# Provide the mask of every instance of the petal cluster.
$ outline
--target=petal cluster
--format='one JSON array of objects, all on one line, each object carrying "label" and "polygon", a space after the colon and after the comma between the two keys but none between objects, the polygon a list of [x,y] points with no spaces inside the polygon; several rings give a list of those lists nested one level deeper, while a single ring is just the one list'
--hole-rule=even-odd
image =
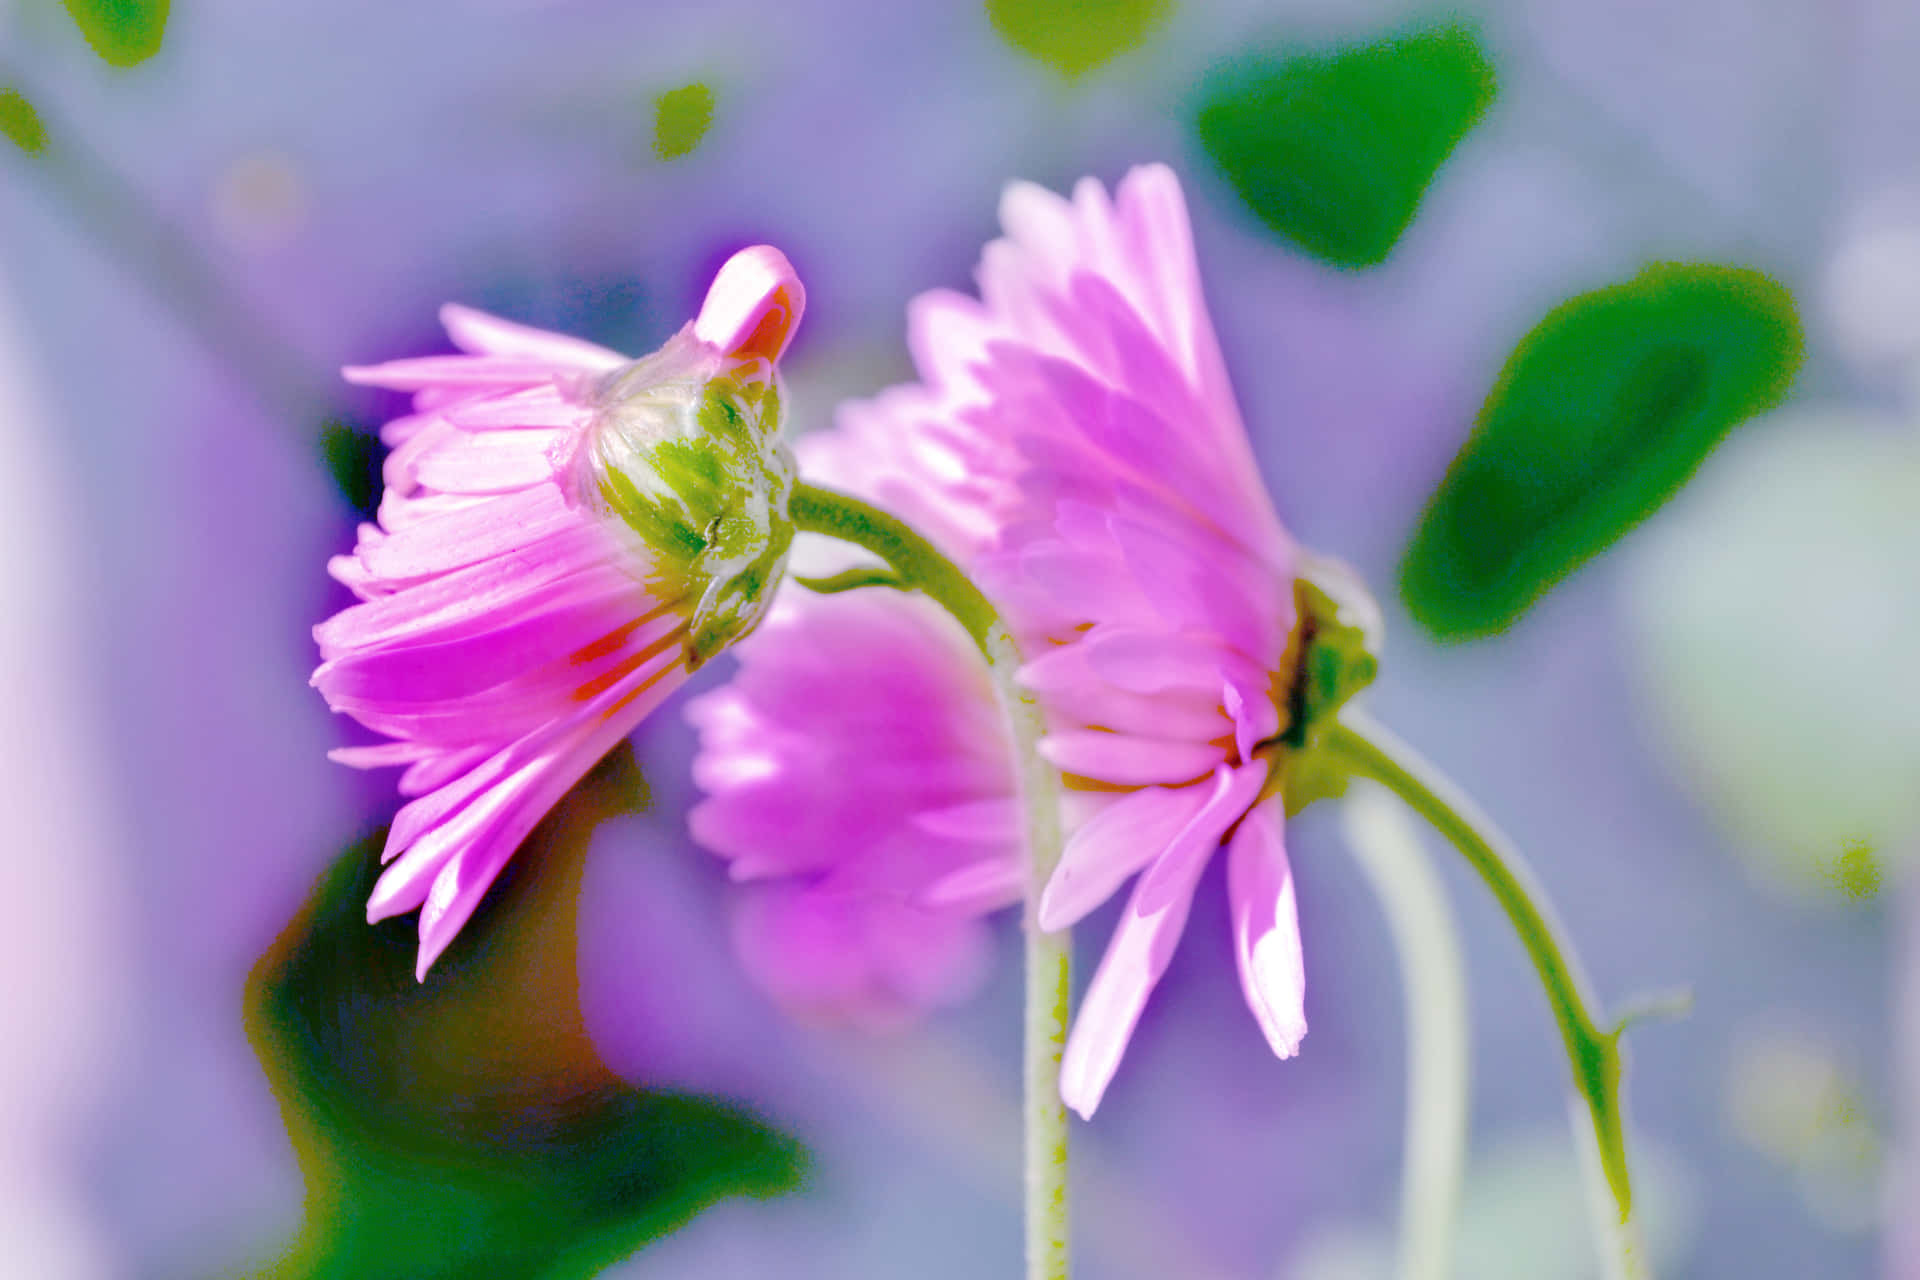
[{"label": "petal cluster", "polygon": [[1292,883],[1263,746],[1284,730],[1290,680],[1296,551],[1265,495],[1203,300],[1184,200],[1172,171],[1156,165],[1132,171],[1113,194],[1085,179],[1068,200],[1026,183],[1008,188],[1000,212],[1006,235],[984,249],[977,298],[940,290],[917,298],[910,310],[910,343],[921,381],[845,408],[816,452],[855,474],[855,491],[914,519],[972,573],[1001,607],[1030,662],[1020,677],[1039,696],[1050,727],[1041,749],[1066,775],[1077,823],[1038,910],[1047,928],[1070,925],[1137,876],[1126,910],[1078,1014],[1063,1062],[1063,1096],[1084,1115],[1095,1108],[1186,923],[1198,880],[1215,850],[1227,847],[1229,904],[1246,1002],[1277,1054],[1291,1056],[1304,1036],[1303,979]]},{"label": "petal cluster", "polygon": [[1183,197],[1171,171],[1157,166],[1131,172],[1113,195],[1084,179],[1068,201],[1031,185],[1010,188],[1000,210],[1007,234],[983,253],[979,300],[940,293],[919,301],[912,322],[922,380],[942,389],[942,418],[966,430],[1005,480],[995,544],[977,558],[978,576],[1007,612],[1030,662],[1020,678],[1040,695],[1050,726],[1042,750],[1075,786],[1113,797],[1073,832],[1039,907],[1043,927],[1067,927],[1137,875],[1126,909],[1076,1018],[1062,1067],[1062,1096],[1083,1115],[1097,1107],[1148,996],[1169,961],[1208,858],[1227,842],[1229,904],[1246,1001],[1277,1055],[1294,1054],[1305,1032],[1300,948],[1278,798],[1263,800],[1270,766],[1257,749],[1285,727],[1296,552],[1264,493],[1203,300]]},{"label": "petal cluster", "polygon": [[694,780],[708,794],[689,817],[694,838],[729,862],[731,876],[747,884],[734,921],[737,949],[751,975],[785,1007],[803,1016],[879,1028],[968,995],[984,973],[987,939],[981,913],[1019,900],[1022,885],[1009,750],[991,685],[968,637],[931,603],[886,590],[825,597],[791,589],[782,593],[761,629],[735,650],[742,667],[732,683],[687,704],[701,739]]},{"label": "petal cluster", "polygon": [[[459,353],[347,370],[352,381],[413,393],[413,412],[386,424],[385,492],[375,523],[362,525],[353,553],[330,562],[329,571],[361,599],[315,629],[322,660],[312,679],[330,705],[390,740],[333,752],[335,759],[360,767],[403,766],[398,790],[409,798],[392,824],[382,859],[388,864],[368,904],[373,921],[419,908],[421,976],[456,935],[514,850],[566,790],[685,679],[691,626],[710,580],[686,552],[651,540],[606,499],[604,469],[595,466],[632,396],[635,361],[590,344],[448,305],[441,317]],[[723,269],[699,318],[669,344],[680,366],[772,383],[772,367],[800,311],[802,295],[785,258],[764,246],[738,255]]]}]

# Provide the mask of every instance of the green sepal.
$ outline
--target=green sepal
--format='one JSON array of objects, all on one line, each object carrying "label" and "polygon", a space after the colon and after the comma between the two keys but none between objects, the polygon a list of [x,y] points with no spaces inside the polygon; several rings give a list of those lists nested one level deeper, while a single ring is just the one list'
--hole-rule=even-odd
[{"label": "green sepal", "polygon": [[1288,722],[1282,732],[1262,749],[1274,764],[1267,790],[1282,795],[1289,817],[1316,800],[1343,795],[1349,769],[1320,748],[1324,734],[1333,724],[1342,707],[1376,678],[1383,625],[1378,607],[1349,567],[1327,558],[1307,557],[1294,584],[1296,624],[1288,655],[1293,679],[1287,693]]}]

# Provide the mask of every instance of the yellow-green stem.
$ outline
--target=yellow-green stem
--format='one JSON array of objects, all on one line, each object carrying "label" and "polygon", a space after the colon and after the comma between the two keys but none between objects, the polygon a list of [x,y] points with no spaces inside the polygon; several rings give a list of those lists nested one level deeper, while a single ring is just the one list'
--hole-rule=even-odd
[{"label": "yellow-green stem", "polygon": [[1384,784],[1450,840],[1489,887],[1517,933],[1534,966],[1561,1034],[1576,1088],[1585,1103],[1600,1164],[1621,1225],[1631,1222],[1632,1203],[1621,1092],[1622,1060],[1617,1027],[1603,1028],[1581,969],[1538,884],[1520,856],[1472,802],[1413,751],[1351,707],[1325,731],[1319,743],[1353,772]]},{"label": "yellow-green stem", "polygon": [[1036,751],[1043,724],[1033,699],[1014,680],[1021,656],[991,603],[956,566],[902,520],[851,496],[802,482],[795,486],[788,510],[797,528],[850,542],[878,555],[892,572],[885,578],[854,571],[814,584],[831,592],[877,584],[921,591],[949,612],[974,640],[987,660],[1013,745],[1029,854],[1024,925],[1025,951],[1024,1092],[1026,1273],[1028,1280],[1066,1280],[1070,1272],[1068,1200],[1068,1121],[1059,1093],[1059,1071],[1067,1030],[1070,976],[1068,932],[1042,932],[1035,917],[1040,893],[1058,861],[1062,841],[1057,805],[1058,776]]}]

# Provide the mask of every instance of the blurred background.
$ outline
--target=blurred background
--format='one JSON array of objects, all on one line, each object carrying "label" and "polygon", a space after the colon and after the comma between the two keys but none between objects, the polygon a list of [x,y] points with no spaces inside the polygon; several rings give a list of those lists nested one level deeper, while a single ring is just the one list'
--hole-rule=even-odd
[{"label": "blurred background", "polygon": [[[1630,1082],[1646,1226],[1661,1275],[1920,1278],[1920,1202],[1908,1142],[1920,1113],[1920,887],[1905,865],[1920,821],[1920,351],[1920,10],[1902,0],[1510,0],[1449,10],[1369,0],[880,0],[250,4],[213,0],[9,0],[0,9],[0,798],[7,823],[0,935],[0,1271],[19,1276],[1001,1276],[1018,1266],[1017,945],[1007,921],[995,974],[971,1002],[886,1036],[793,1022],[744,979],[729,947],[723,866],[683,837],[691,736],[671,707],[563,807],[426,990],[410,982],[411,924],[366,929],[358,906],[393,783],[328,764],[344,733],[309,687],[312,625],[343,602],[322,568],[379,494],[373,430],[394,404],[336,381],[337,365],[443,349],[434,310],[449,298],[642,353],[679,327],[728,251],[761,240],[783,247],[808,283],[809,313],[788,362],[797,427],[825,425],[836,402],[908,378],[902,311],[926,287],[965,287],[1009,179],[1066,187],[1162,159],[1186,182],[1207,293],[1269,488],[1299,538],[1356,566],[1382,598],[1390,640],[1371,709],[1462,781],[1530,853],[1608,1002],[1688,984],[1693,1013],[1632,1032]],[[1405,1032],[1391,937],[1330,803],[1304,814],[1290,836],[1310,972],[1305,1052],[1277,1063],[1243,1009],[1211,887],[1095,1124],[1075,1126],[1079,1275],[1349,1280],[1389,1275],[1399,1173]],[[1553,1278],[1591,1275],[1557,1039],[1522,953],[1481,887],[1434,844],[1465,937],[1475,1075],[1458,1275]],[[1112,918],[1079,931],[1088,973]]]}]

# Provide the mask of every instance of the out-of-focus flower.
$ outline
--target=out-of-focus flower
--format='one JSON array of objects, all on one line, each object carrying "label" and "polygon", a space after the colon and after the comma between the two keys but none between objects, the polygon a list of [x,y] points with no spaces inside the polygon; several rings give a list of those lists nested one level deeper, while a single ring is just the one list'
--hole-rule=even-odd
[{"label": "out-of-focus flower", "polygon": [[[1293,692],[1296,552],[1263,491],[1202,298],[1183,197],[1172,171],[1156,165],[1131,172],[1112,199],[1096,181],[1082,181],[1071,202],[1026,183],[1009,187],[1000,210],[1008,235],[983,251],[980,301],[941,290],[918,298],[910,310],[910,343],[923,382],[842,409],[835,429],[806,452],[848,488],[904,514],[974,574],[1000,606],[1030,660],[1020,678],[1040,696],[1050,728],[1041,749],[1066,774],[1075,829],[1038,909],[1045,927],[1067,927],[1140,872],[1137,885],[1074,1025],[1063,1063],[1062,1096],[1083,1115],[1097,1107],[1147,998],[1169,961],[1209,856],[1225,842],[1236,949],[1246,1000],[1277,1055],[1292,1056],[1304,1035],[1302,954],[1269,750],[1288,726]],[[988,872],[968,868],[929,894],[966,901],[956,887]],[[834,787],[878,789],[849,777]]]},{"label": "out-of-focus flower", "polygon": [[750,974],[783,1005],[798,1014],[879,1028],[970,994],[985,971],[987,940],[982,913],[1020,900],[1022,875],[1009,743],[986,668],[965,633],[933,603],[894,592],[866,591],[828,598],[783,591],[763,627],[737,650],[742,669],[729,685],[689,703],[687,713],[702,737],[693,777],[709,795],[689,816],[694,838],[729,861],[734,879],[752,882],[734,917],[736,948]]},{"label": "out-of-focus flower", "polygon": [[394,741],[334,751],[333,758],[358,767],[405,766],[398,789],[412,798],[395,817],[382,859],[389,864],[368,902],[370,921],[420,908],[420,975],[450,943],[522,839],[582,773],[682,683],[687,671],[754,627],[770,598],[793,535],[786,514],[793,462],[778,438],[780,403],[776,364],[803,309],[804,294],[785,257],[764,245],[735,255],[719,272],[698,317],[654,354],[635,361],[598,347],[449,305],[441,317],[462,355],[410,359],[346,372],[350,380],[414,393],[414,412],[387,424],[386,492],[376,524],[362,525],[356,549],[328,567],[363,600],[315,628],[323,660],[312,679],[330,705]]}]

